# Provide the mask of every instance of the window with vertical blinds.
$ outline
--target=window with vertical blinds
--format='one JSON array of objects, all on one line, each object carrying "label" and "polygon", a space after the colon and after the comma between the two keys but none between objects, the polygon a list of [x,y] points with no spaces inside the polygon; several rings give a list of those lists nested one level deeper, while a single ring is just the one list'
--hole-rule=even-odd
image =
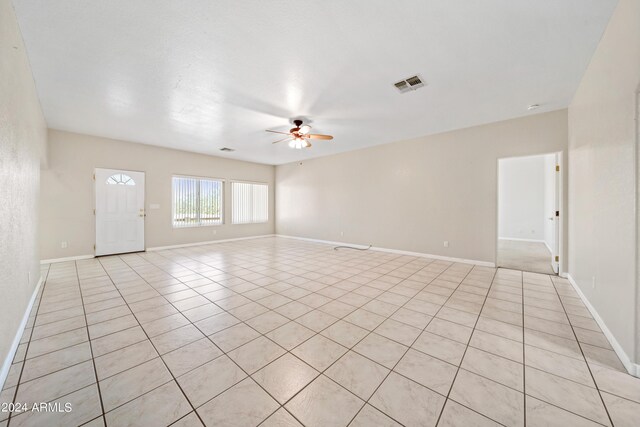
[{"label": "window with vertical blinds", "polygon": [[268,222],[268,184],[237,182],[231,182],[232,194],[232,224],[259,223]]},{"label": "window with vertical blinds", "polygon": [[223,181],[205,178],[174,176],[172,179],[173,227],[188,227],[214,225],[218,225],[223,223]]}]

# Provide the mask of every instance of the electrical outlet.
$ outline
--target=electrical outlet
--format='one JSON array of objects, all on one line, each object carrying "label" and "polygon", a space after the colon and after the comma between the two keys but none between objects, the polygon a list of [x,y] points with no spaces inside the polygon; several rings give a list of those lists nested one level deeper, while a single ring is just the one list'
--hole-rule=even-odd
[{"label": "electrical outlet", "polygon": [[592,289],[595,289],[596,287],[596,277],[594,276],[592,276]]},{"label": "electrical outlet", "polygon": [[344,232],[342,230],[340,233],[341,236],[344,236]]},{"label": "electrical outlet", "polygon": [[443,244],[443,246],[448,248],[449,246],[449,241],[444,241]]},{"label": "electrical outlet", "polygon": [[212,230],[212,234],[215,235],[217,234],[217,230]]},{"label": "electrical outlet", "polygon": [[64,241],[62,241],[61,244],[61,248],[63,248],[64,249],[68,247],[68,242]]}]

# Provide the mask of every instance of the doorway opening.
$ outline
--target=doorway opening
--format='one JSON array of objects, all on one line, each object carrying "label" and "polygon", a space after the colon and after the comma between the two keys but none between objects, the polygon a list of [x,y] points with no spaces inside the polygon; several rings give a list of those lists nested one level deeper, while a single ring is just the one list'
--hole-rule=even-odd
[{"label": "doorway opening", "polygon": [[95,184],[95,222],[96,236],[95,255],[98,256],[141,251],[145,250],[144,230],[145,208],[145,172],[95,168],[94,176]]},{"label": "doorway opening", "polygon": [[561,152],[539,155],[498,159],[498,227],[496,265],[500,267],[547,274],[558,274],[560,261],[561,226],[560,222],[561,208],[561,175],[560,170]]}]

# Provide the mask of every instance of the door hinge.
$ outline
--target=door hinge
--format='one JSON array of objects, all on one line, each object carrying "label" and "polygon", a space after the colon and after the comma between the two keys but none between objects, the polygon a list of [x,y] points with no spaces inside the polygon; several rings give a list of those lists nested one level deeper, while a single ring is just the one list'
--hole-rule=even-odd
[{"label": "door hinge", "polygon": [[560,170],[560,166],[558,165],[556,165],[556,172],[559,172]]},{"label": "door hinge", "polygon": [[94,251],[96,249],[96,245],[94,243],[93,247]]},{"label": "door hinge", "polygon": [[95,181],[96,180],[96,176],[94,172],[93,174],[93,180]]},{"label": "door hinge", "polygon": [[559,262],[559,256],[555,256],[555,261],[558,262]]},{"label": "door hinge", "polygon": [[93,209],[93,214],[96,215],[96,209]]},{"label": "door hinge", "polygon": [[[560,212],[558,211],[556,211],[555,214],[556,217],[559,217]],[[95,214],[95,209],[94,212]]]}]

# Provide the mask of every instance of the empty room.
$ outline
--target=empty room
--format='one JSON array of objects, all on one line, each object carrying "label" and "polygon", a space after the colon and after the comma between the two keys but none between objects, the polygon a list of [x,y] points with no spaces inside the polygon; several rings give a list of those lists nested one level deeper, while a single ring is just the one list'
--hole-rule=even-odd
[{"label": "empty room", "polygon": [[0,0],[0,427],[140,426],[149,427],[640,426],[640,0],[350,0],[340,1]]}]

